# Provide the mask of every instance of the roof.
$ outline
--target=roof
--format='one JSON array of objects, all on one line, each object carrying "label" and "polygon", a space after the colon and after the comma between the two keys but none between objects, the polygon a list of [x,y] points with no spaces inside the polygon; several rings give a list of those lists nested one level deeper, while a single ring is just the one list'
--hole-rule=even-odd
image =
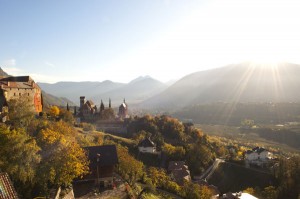
[{"label": "roof", "polygon": [[150,138],[146,138],[140,142],[138,146],[141,147],[155,147],[154,141],[153,143]]},{"label": "roof", "polygon": [[18,82],[24,82],[33,81],[31,77],[29,76],[10,76],[8,77],[2,78],[1,81],[5,81]]},{"label": "roof", "polygon": [[169,164],[168,169],[169,171],[178,170],[182,170],[182,169],[186,170],[188,169],[187,166],[186,166],[184,161],[170,161]]},{"label": "roof", "polygon": [[[102,146],[98,146],[84,147],[84,148],[87,152],[90,163],[90,166],[97,166],[97,161],[99,166],[112,166],[118,164],[118,159],[116,147],[115,145],[104,145]],[[96,160],[98,159],[99,161]]]},{"label": "roof", "polygon": [[267,151],[267,150],[261,147],[256,147],[251,150],[247,150],[246,153],[246,154],[257,153],[259,154],[265,151]]},{"label": "roof", "polygon": [[94,102],[91,100],[87,100],[86,104],[89,104],[90,107],[93,107],[94,106]]},{"label": "roof", "polygon": [[30,76],[10,76],[8,77],[0,78],[0,84],[3,89],[8,88],[23,88],[27,89],[38,88],[40,87],[36,84],[32,84],[35,82],[34,81]]},{"label": "roof", "polygon": [[184,180],[189,181],[191,180],[190,171],[188,170],[183,169],[179,170],[175,170],[171,171],[171,173],[173,176],[175,180],[178,184],[183,185],[184,181]]},{"label": "roof", "polygon": [[123,107],[124,108],[126,109],[127,108],[127,104],[123,102],[120,106],[119,108]]},{"label": "roof", "polygon": [[3,199],[17,199],[18,197],[18,196],[9,177],[7,173],[0,173],[0,198]]}]

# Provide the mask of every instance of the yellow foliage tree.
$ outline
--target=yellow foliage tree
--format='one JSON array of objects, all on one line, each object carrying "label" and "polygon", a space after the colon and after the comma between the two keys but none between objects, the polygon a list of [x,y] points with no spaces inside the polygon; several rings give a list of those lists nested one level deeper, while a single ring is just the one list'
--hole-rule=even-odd
[{"label": "yellow foliage tree", "polygon": [[40,182],[49,183],[55,186],[66,185],[70,185],[74,178],[80,177],[88,172],[88,162],[87,157],[83,149],[73,140],[63,134],[53,130],[47,128],[41,131],[37,137],[38,143],[42,149],[42,162],[39,169],[40,176]]},{"label": "yellow foliage tree", "polygon": [[60,109],[56,106],[52,106],[49,111],[50,116],[53,117],[57,117],[59,115],[60,111]]}]

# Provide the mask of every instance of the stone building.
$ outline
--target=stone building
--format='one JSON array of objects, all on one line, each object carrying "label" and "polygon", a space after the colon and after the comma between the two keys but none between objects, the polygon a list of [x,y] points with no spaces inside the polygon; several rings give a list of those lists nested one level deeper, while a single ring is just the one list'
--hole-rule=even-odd
[{"label": "stone building", "polygon": [[88,119],[86,120],[92,119],[97,112],[97,106],[92,102],[94,101],[89,100],[85,101],[85,96],[81,96],[80,99],[80,104],[79,113],[81,118],[84,119]]},{"label": "stone building", "polygon": [[12,99],[17,99],[21,97],[27,97],[32,105],[33,110],[37,113],[38,113],[42,112],[43,106],[42,97],[42,93],[40,88],[34,81],[30,76],[10,76],[6,77],[0,77],[0,110],[1,114],[6,111],[8,110],[8,101]]},{"label": "stone building", "polygon": [[123,119],[128,118],[128,106],[125,101],[119,106],[119,111],[117,116],[116,116],[114,112],[114,110],[111,105],[111,99],[109,99],[109,104],[107,108],[104,105],[102,99],[98,110],[97,106],[90,100],[85,101],[85,96],[81,96],[80,99],[80,104],[79,111],[78,115],[80,119],[90,121],[104,120],[108,120],[112,121],[116,119],[116,117],[120,118],[118,119]]},{"label": "stone building", "polygon": [[125,99],[124,98],[123,102],[119,107],[118,117],[121,119],[129,118],[128,117],[128,106],[126,102],[125,103]]}]

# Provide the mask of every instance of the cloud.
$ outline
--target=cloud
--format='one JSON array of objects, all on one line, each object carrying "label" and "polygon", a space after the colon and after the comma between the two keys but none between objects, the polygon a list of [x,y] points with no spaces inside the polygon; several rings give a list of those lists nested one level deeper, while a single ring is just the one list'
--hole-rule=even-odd
[{"label": "cloud", "polygon": [[46,65],[51,67],[54,68],[55,66],[55,64],[45,61],[45,63]]},{"label": "cloud", "polygon": [[14,59],[7,59],[9,60],[4,60],[2,63],[4,67],[11,66],[15,66],[16,64],[16,60]]},{"label": "cloud", "polygon": [[35,82],[52,83],[54,83],[59,81],[62,79],[59,77],[55,77],[42,74],[34,73],[30,73],[32,74],[28,74],[34,79]]}]

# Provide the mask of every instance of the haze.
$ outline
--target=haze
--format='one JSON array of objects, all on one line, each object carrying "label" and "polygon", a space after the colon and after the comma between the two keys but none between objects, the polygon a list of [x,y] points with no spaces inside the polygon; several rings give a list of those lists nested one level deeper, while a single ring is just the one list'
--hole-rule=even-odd
[{"label": "haze", "polygon": [[1,34],[0,41],[0,66],[11,75],[30,75],[39,82],[76,81],[102,81],[108,79],[120,82],[127,82],[141,75],[149,75],[161,81],[165,82],[171,79],[178,79],[189,73],[246,61],[269,62],[287,62],[300,63],[298,52],[300,52],[300,23],[299,19],[300,2],[289,0],[282,1],[252,0],[178,1],[174,0],[156,1],[82,1],[78,0],[60,1],[11,1],[1,0],[0,13]]}]

